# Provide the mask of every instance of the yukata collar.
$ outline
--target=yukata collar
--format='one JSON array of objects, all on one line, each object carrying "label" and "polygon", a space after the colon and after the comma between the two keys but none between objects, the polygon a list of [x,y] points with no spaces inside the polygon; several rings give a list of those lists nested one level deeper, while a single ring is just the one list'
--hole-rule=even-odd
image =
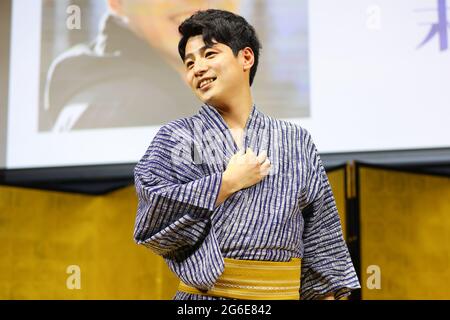
[{"label": "yukata collar", "polygon": [[[222,116],[217,110],[216,108],[208,104],[204,104],[201,108],[200,112],[212,125],[216,127],[222,131],[229,131],[229,128]],[[248,118],[245,125],[244,130],[245,132],[249,128],[253,127],[258,118],[260,113],[255,104],[253,104]]]},{"label": "yukata collar", "polygon": [[[239,148],[236,143],[227,124],[217,109],[210,105],[204,104],[200,110],[200,115],[203,117],[207,124],[207,129],[212,129],[213,131],[217,131],[218,136],[222,137],[225,151],[230,156],[239,151]],[[243,149],[246,150],[250,143],[251,137],[248,136],[256,134],[254,129],[260,129],[264,128],[263,116],[257,108],[255,104],[253,104],[244,129],[244,134]]]}]

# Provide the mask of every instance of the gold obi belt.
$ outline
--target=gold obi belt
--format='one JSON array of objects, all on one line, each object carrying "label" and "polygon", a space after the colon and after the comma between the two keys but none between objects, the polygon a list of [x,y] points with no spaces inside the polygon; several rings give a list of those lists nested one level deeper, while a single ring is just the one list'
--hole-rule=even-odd
[{"label": "gold obi belt", "polygon": [[225,264],[224,271],[210,290],[202,290],[189,286],[181,281],[178,290],[187,293],[236,299],[253,300],[299,300],[301,269],[301,259],[295,257],[288,262],[258,261],[254,260],[240,260],[224,258]]}]

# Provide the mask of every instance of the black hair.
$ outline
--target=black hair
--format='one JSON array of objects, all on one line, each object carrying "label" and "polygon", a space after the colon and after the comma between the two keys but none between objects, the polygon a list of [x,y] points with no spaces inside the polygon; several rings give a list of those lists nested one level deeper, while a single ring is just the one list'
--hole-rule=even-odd
[{"label": "black hair", "polygon": [[256,34],[255,30],[243,17],[227,11],[214,9],[207,9],[209,10],[199,11],[181,23],[179,27],[179,31],[182,37],[179,42],[178,49],[181,58],[184,62],[185,54],[185,49],[188,39],[193,36],[202,35],[204,43],[209,47],[213,45],[215,41],[229,46],[236,57],[241,50],[248,46],[253,50],[254,56],[254,63],[250,71],[249,81],[251,86],[256,73],[259,59],[259,52],[261,45]]}]

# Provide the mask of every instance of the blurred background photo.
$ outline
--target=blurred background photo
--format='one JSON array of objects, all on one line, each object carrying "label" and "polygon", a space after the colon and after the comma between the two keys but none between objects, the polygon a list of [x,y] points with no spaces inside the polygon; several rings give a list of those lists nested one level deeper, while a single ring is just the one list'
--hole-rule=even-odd
[{"label": "blurred background photo", "polygon": [[[254,88],[255,101],[261,101],[261,109],[277,117],[305,117],[309,115],[307,1],[239,0],[133,0],[111,1],[93,0],[63,1],[47,0],[42,2],[40,72],[39,130],[59,132],[68,130],[159,125],[174,119],[194,114],[201,104],[183,82],[183,66],[177,51],[179,37],[178,25],[197,10],[212,7],[225,9],[244,15],[255,27],[264,46],[261,67]],[[270,28],[266,28],[266,21],[272,21]]]}]

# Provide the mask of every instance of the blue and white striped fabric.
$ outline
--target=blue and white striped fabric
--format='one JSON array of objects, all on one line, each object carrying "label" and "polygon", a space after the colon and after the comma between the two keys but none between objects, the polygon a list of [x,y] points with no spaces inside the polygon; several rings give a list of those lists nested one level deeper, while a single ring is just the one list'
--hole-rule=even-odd
[{"label": "blue and white striped fabric", "polygon": [[[244,149],[251,148],[257,155],[265,149],[272,166],[270,174],[257,184],[237,192],[219,206],[214,207],[221,183],[222,173],[226,168],[229,158],[239,150],[224,120],[213,106],[203,105],[198,114],[191,117],[175,120],[160,128],[145,154],[135,167],[135,183],[139,201],[134,233],[135,240],[163,257],[172,271],[186,284],[202,289],[211,288],[224,269],[223,257],[238,259],[275,261],[288,261],[296,256],[302,258],[301,299],[315,299],[333,292],[336,298],[341,298],[360,285],[343,238],[339,218],[335,202],[324,167],[309,133],[298,125],[269,117],[253,106],[244,130]],[[177,292],[175,299],[211,299],[207,297]]]}]

